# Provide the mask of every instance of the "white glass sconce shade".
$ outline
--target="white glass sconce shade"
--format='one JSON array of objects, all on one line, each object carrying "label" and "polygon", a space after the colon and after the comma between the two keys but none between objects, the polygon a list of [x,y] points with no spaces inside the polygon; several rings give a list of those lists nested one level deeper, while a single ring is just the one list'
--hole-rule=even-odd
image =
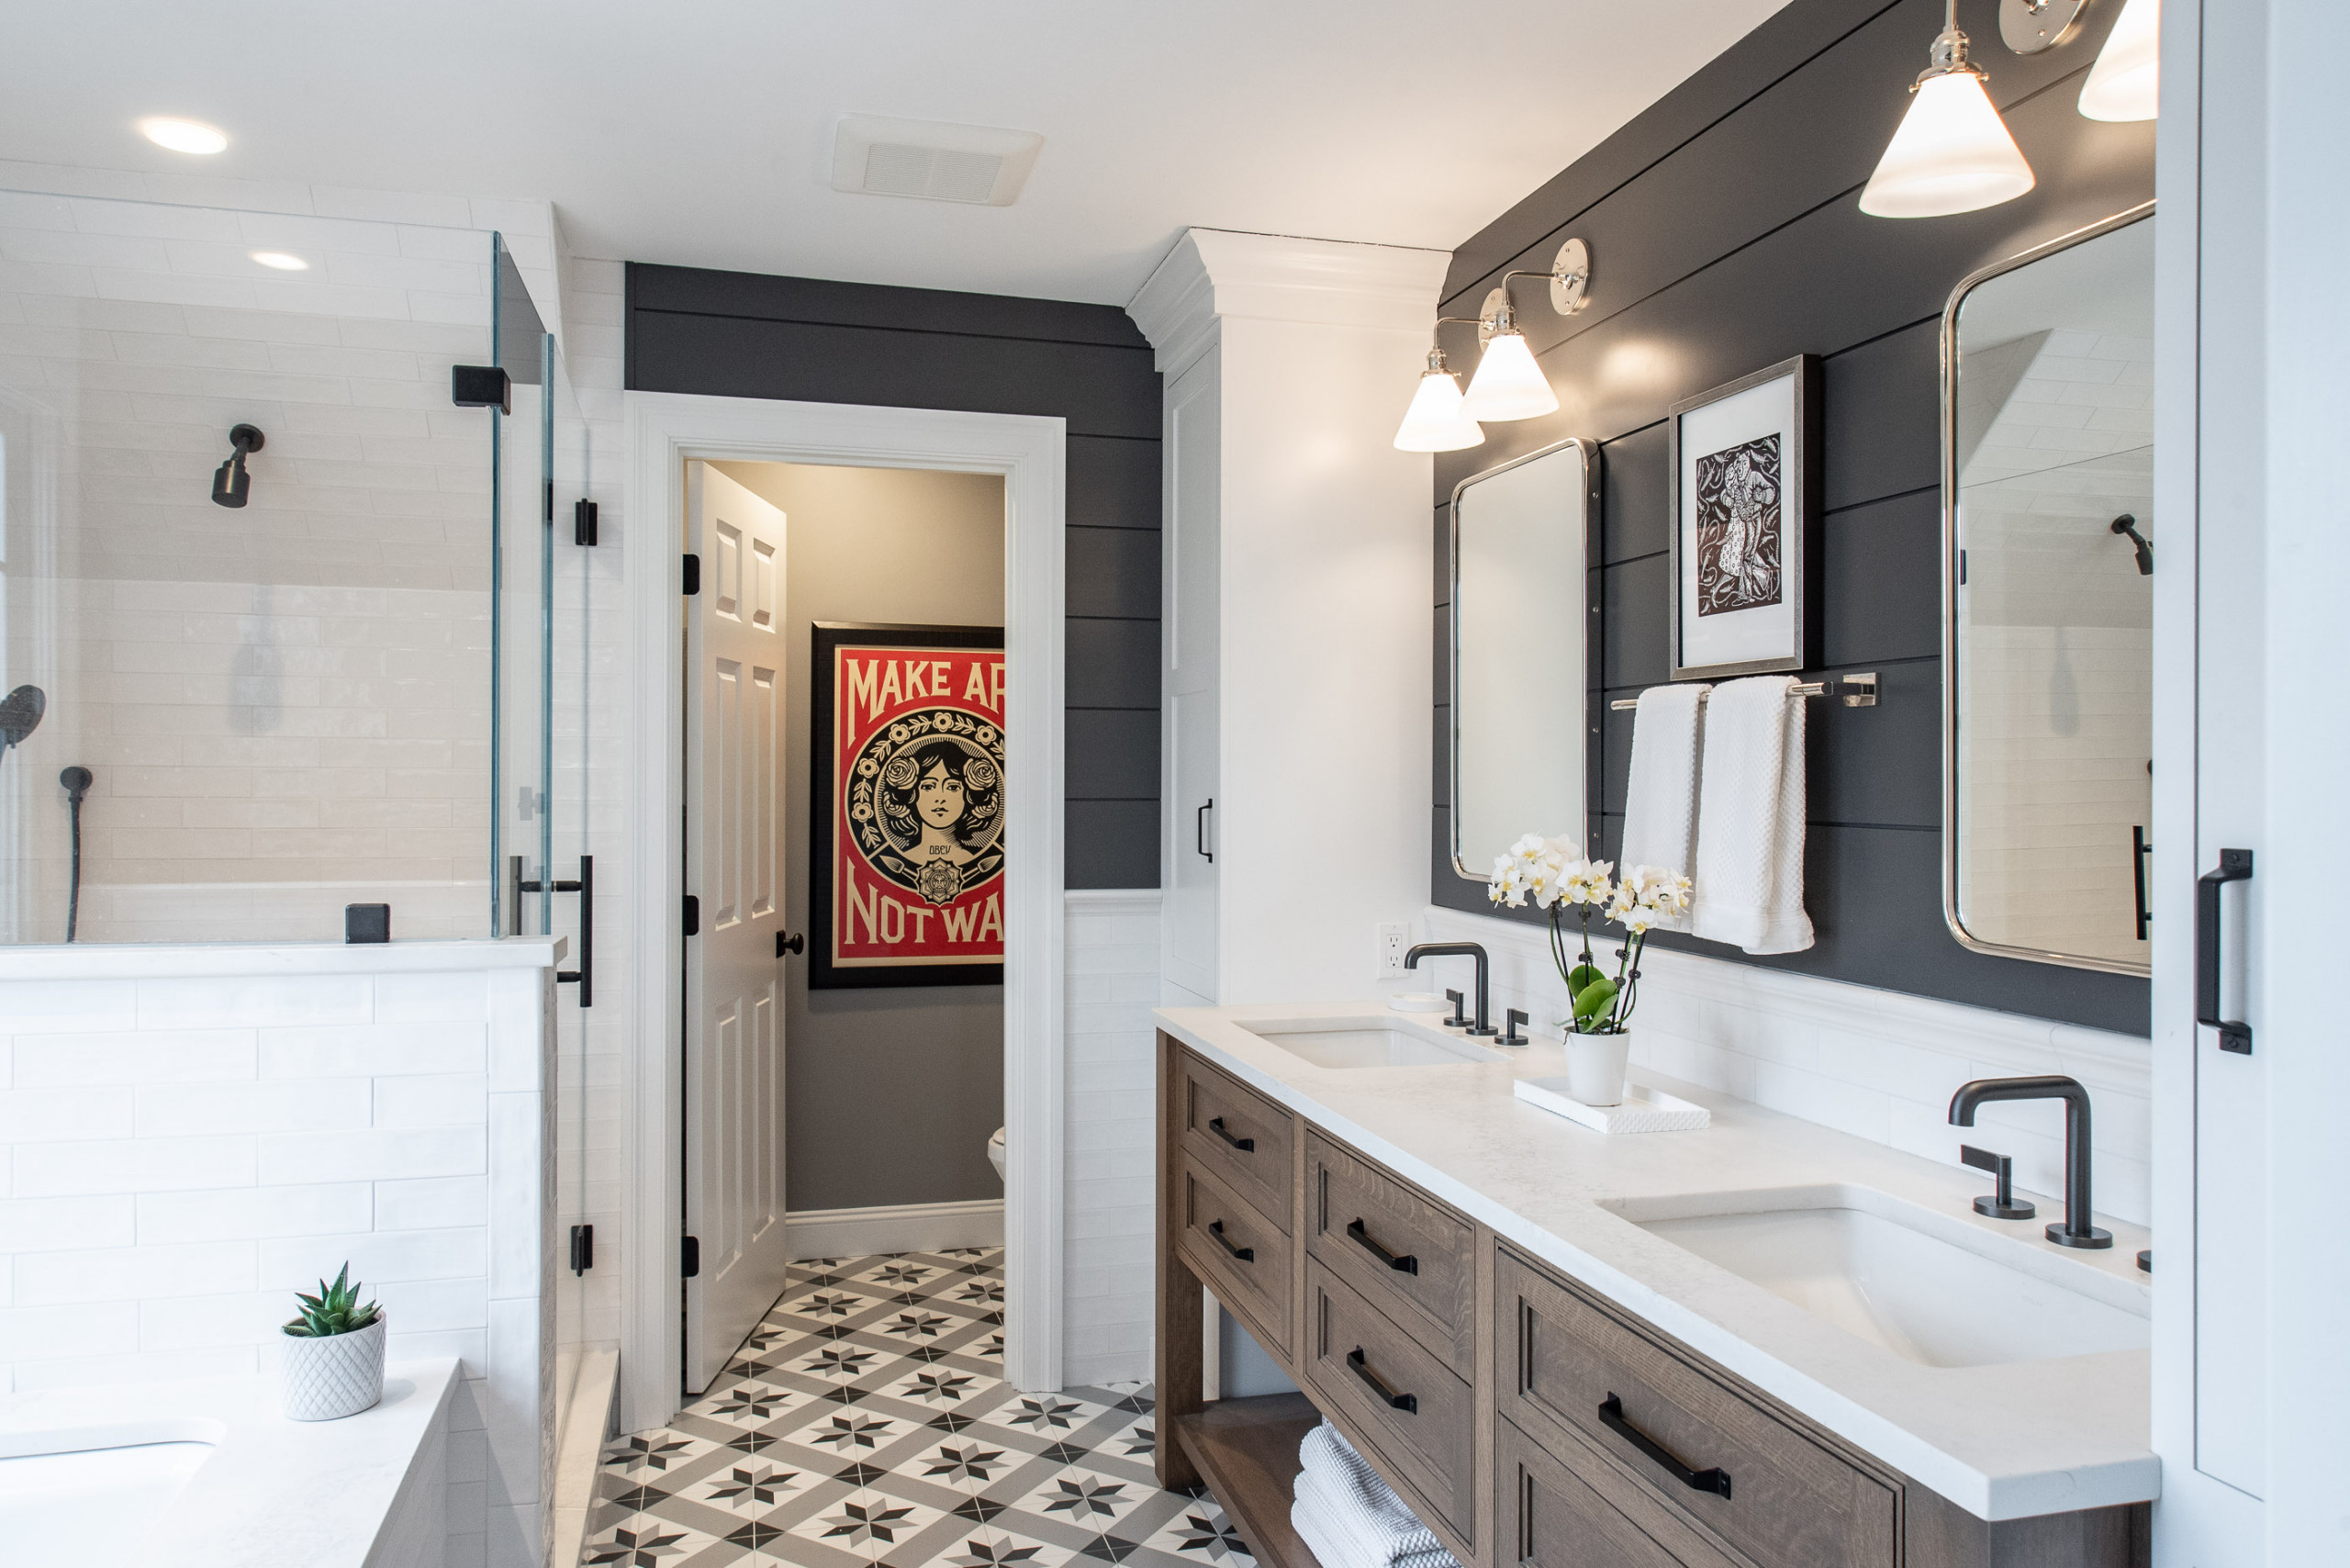
[{"label": "white glass sconce shade", "polygon": [[1461,413],[1463,398],[1457,377],[1439,364],[1431,365],[1423,375],[1393,442],[1398,450],[1412,452],[1437,452],[1459,450],[1481,444],[1486,437],[1478,424]]},{"label": "white glass sconce shade", "polygon": [[1560,405],[1521,331],[1512,330],[1494,332],[1488,341],[1462,403],[1461,411],[1469,420],[1483,422],[1523,420],[1555,412]]},{"label": "white glass sconce shade", "polygon": [[2077,106],[2084,117],[2103,121],[2133,121],[2155,118],[2158,110],[2160,0],[2127,0],[2082,90]]},{"label": "white glass sconce shade", "polygon": [[2020,196],[2033,188],[2035,176],[1986,93],[1980,74],[1964,66],[1924,77],[1917,85],[1910,107],[1863,193],[1859,206],[1863,212],[1886,218],[1926,218],[1975,210]]}]

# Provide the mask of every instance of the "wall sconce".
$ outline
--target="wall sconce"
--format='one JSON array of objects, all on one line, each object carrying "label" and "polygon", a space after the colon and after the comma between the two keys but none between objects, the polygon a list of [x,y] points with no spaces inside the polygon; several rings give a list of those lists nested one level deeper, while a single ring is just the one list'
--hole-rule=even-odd
[{"label": "wall sconce", "polygon": [[[1435,452],[1459,450],[1481,444],[1486,437],[1480,425],[1461,413],[1463,397],[1458,377],[1448,369],[1442,348],[1432,340],[1426,368],[1393,443],[1399,451]],[[1437,326],[1454,322],[1469,324],[1465,319],[1439,318]]]},{"label": "wall sconce", "polygon": [[2084,117],[2103,121],[2133,121],[2155,118],[2158,111],[2160,0],[2126,0],[2081,92],[2077,106]]},{"label": "wall sconce", "polygon": [[1560,405],[1516,322],[1508,290],[1510,280],[1523,276],[1547,278],[1551,308],[1562,316],[1577,313],[1586,305],[1591,262],[1588,248],[1580,239],[1570,239],[1562,244],[1548,272],[1512,271],[1485,297],[1478,324],[1483,353],[1463,400],[1461,413],[1477,421],[1507,421],[1537,417],[1555,411]]},{"label": "wall sconce", "polygon": [[[1860,209],[1874,216],[1898,218],[1935,217],[1975,210],[2020,196],[2032,189],[2036,179],[1984,88],[1985,73],[1969,61],[1967,36],[1955,26],[1955,0],[1948,0],[1945,27],[1930,50],[1930,64],[1912,85],[1913,101],[1861,196]],[[2025,6],[2028,0],[2009,0],[2011,5]],[[2061,41],[2062,28],[2050,39]],[[2070,0],[2055,0],[2056,10]]]},{"label": "wall sconce", "polygon": [[215,504],[228,508],[243,508],[247,503],[251,480],[246,468],[247,454],[261,450],[264,443],[263,431],[250,424],[239,423],[230,431],[232,454],[216,471],[211,498]]}]

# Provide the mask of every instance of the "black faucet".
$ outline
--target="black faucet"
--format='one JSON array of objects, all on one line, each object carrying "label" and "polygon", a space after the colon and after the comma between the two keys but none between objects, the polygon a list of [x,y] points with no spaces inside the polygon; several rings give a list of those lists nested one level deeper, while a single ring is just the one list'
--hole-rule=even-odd
[{"label": "black faucet", "polygon": [[1416,969],[1422,958],[1438,956],[1467,956],[1474,959],[1473,997],[1474,1001],[1473,1022],[1467,1032],[1473,1036],[1493,1036],[1500,1032],[1488,1023],[1489,993],[1489,958],[1484,947],[1476,942],[1423,943],[1410,947],[1403,959],[1405,969]]},{"label": "black faucet", "polygon": [[2055,1098],[2065,1103],[2065,1220],[2044,1227],[2047,1239],[2059,1245],[2081,1249],[2105,1249],[2112,1246],[2112,1234],[2093,1225],[2091,1182],[2091,1115],[2087,1091],[2076,1080],[2060,1074],[1974,1081],[1960,1087],[1950,1103],[1948,1118],[1952,1126],[1974,1126],[1976,1107],[1989,1102]]}]

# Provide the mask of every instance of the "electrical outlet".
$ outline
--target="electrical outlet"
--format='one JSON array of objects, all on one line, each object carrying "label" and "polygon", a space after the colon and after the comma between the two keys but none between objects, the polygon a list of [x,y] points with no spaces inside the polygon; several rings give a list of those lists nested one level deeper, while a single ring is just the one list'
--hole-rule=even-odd
[{"label": "electrical outlet", "polygon": [[1376,928],[1378,960],[1378,977],[1382,979],[1399,978],[1405,974],[1404,958],[1409,943],[1408,924],[1400,923],[1379,924]]}]

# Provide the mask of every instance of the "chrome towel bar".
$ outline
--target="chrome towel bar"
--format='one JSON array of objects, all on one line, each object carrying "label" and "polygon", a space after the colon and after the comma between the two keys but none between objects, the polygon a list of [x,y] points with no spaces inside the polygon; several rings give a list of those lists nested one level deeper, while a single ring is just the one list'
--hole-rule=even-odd
[{"label": "chrome towel bar", "polygon": [[[1815,682],[1798,683],[1792,688],[1794,694],[1805,697],[1841,695],[1843,705],[1855,708],[1873,707],[1878,704],[1878,676],[1876,672],[1860,672],[1839,678],[1830,678]],[[1614,700],[1609,704],[1610,711],[1628,711],[1638,709],[1638,698]]]}]

